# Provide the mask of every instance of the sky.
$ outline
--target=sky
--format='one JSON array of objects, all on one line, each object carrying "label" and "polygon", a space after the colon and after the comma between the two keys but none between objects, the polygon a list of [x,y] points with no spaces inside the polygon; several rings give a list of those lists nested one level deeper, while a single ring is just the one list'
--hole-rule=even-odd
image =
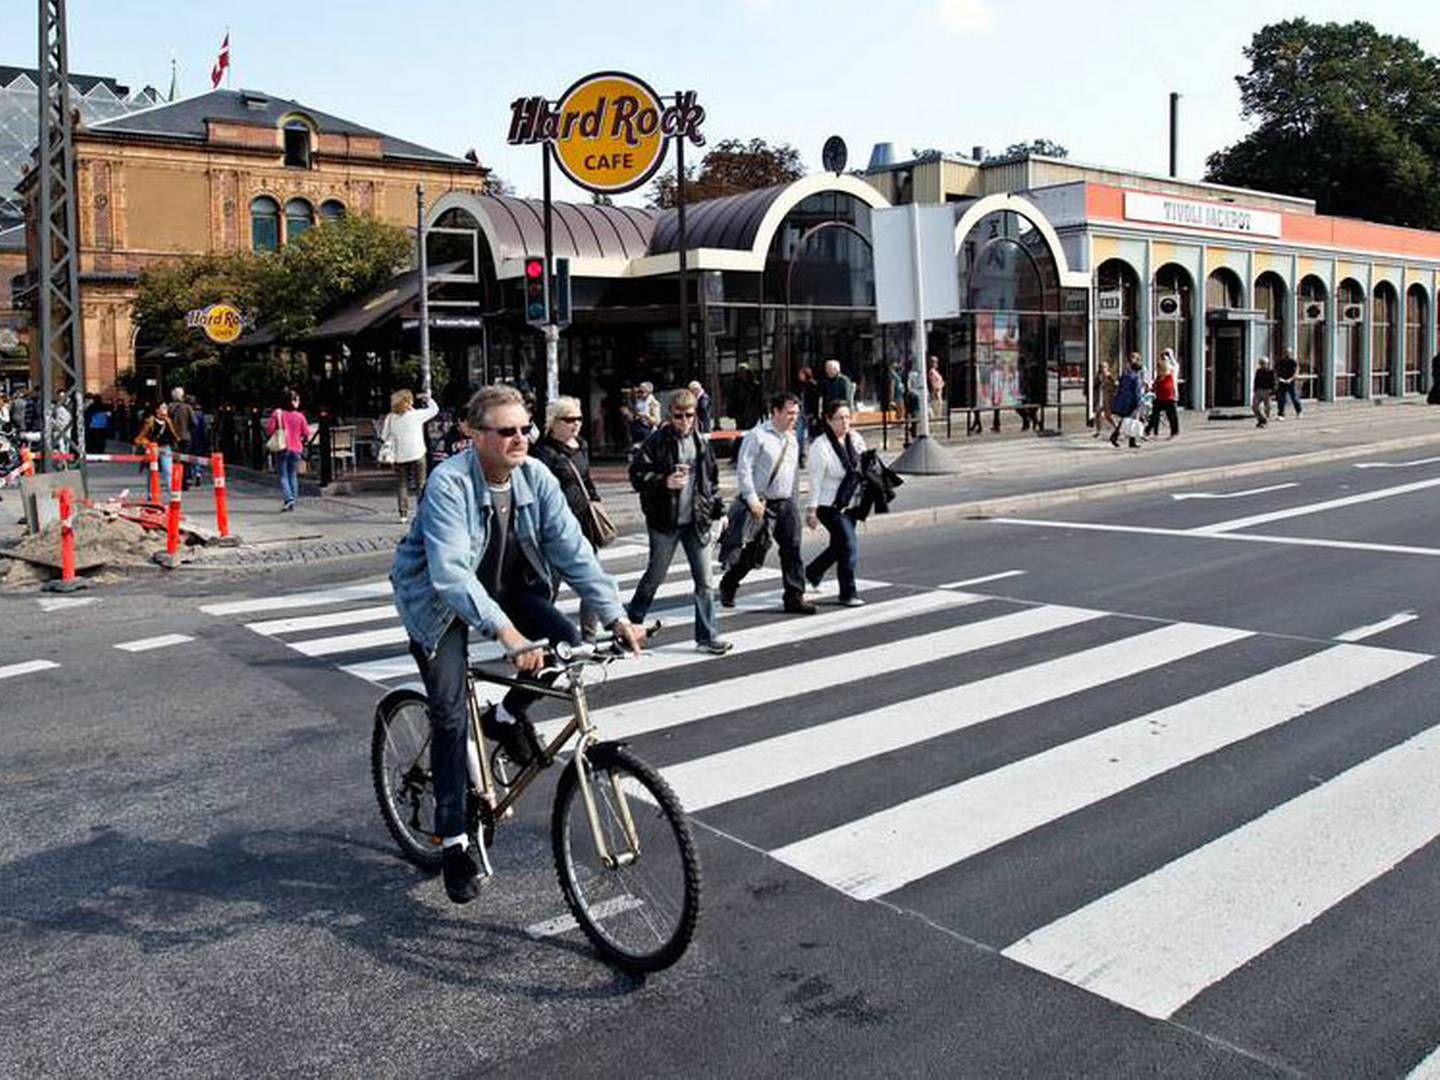
[{"label": "sky", "polygon": [[[845,138],[852,168],[864,166],[875,142],[891,141],[901,157],[928,146],[962,154],[1042,137],[1064,144],[1077,161],[1162,173],[1166,170],[1168,93],[1181,93],[1180,174],[1199,179],[1207,155],[1245,135],[1235,77],[1247,69],[1242,50],[1260,26],[1301,14],[1313,21],[1364,19],[1440,55],[1440,3],[1404,0],[1385,2],[1210,0],[1202,6],[1138,0],[715,0],[658,3],[489,0],[68,0],[71,70],[169,90],[171,57],[178,63],[181,97],[209,91],[209,70],[228,27],[231,37],[232,87],[261,90],[457,156],[471,148],[522,195],[540,192],[540,151],[505,145],[510,101],[524,94],[556,98],[579,77],[604,69],[630,71],[663,93],[693,89],[708,112],[704,130],[710,142],[730,137],[792,144],[813,171],[828,135]],[[35,0],[8,0],[9,16],[0,22],[0,64],[36,65]],[[586,197],[557,177],[556,198]],[[616,198],[643,204],[642,189]]]}]

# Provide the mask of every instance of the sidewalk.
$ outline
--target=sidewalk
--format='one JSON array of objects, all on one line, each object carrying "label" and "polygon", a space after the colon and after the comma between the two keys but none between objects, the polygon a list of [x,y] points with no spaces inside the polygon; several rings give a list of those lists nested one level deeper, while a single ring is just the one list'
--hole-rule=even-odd
[{"label": "sidewalk", "polygon": [[[1203,416],[1182,414],[1180,438],[1168,442],[1163,435],[1135,450],[1114,448],[1085,429],[1050,438],[1016,434],[956,440],[950,446],[960,471],[950,476],[907,477],[890,514],[871,517],[866,530],[874,533],[932,523],[1268,473],[1377,452],[1440,445],[1440,410],[1419,402],[1307,404],[1303,417],[1274,421],[1263,431],[1248,421],[1207,421]],[[238,548],[205,547],[190,549],[187,568],[202,569],[317,561],[390,551],[406,530],[398,521],[393,492],[362,493],[341,497],[303,497],[292,513],[281,513],[278,487],[233,478],[229,483],[231,530],[243,540]],[[622,534],[643,530],[637,499],[618,466],[596,469],[601,495]],[[128,487],[138,497],[144,482],[130,466],[91,466],[91,496],[103,499]],[[185,511],[199,526],[214,527],[214,495],[208,484],[185,493]],[[0,542],[19,535],[11,513],[0,514]],[[721,463],[722,490],[734,492],[733,466]],[[899,455],[893,440],[889,458]]]}]

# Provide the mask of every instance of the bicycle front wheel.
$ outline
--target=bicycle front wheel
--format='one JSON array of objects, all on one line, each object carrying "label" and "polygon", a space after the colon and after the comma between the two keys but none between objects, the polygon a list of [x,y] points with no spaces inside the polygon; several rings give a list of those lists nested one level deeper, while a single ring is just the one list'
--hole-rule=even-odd
[{"label": "bicycle front wheel", "polygon": [[372,740],[372,781],[385,824],[406,858],[427,870],[438,871],[442,862],[442,850],[435,826],[435,800],[429,753],[430,731],[428,703],[421,694],[397,693],[388,696],[377,710]]},{"label": "bicycle front wheel", "polygon": [[[676,796],[655,770],[620,746],[601,743],[575,759],[562,776],[557,787],[552,820],[552,841],[560,885],[577,924],[605,956],[624,969],[637,972],[658,971],[675,963],[688,947],[696,927],[700,910],[701,872],[693,837]],[[596,816],[592,824],[578,772],[582,762]]]}]

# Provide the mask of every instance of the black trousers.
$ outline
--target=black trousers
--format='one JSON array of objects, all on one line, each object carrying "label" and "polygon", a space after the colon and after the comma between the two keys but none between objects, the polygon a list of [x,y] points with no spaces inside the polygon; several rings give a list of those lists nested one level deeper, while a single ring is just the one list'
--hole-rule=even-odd
[{"label": "black trousers", "polygon": [[[801,554],[801,522],[798,506],[793,499],[770,499],[765,502],[766,531],[772,536],[779,550],[784,592],[786,600],[802,600],[805,587],[804,566]],[[722,593],[733,593],[747,573],[763,564],[768,545],[762,534],[742,549],[736,562],[721,578]]]},{"label": "black trousers", "polygon": [[1161,415],[1167,418],[1169,433],[1173,437],[1179,434],[1179,424],[1177,406],[1175,401],[1157,401],[1154,404],[1147,426],[1147,433],[1152,434],[1158,434]]}]

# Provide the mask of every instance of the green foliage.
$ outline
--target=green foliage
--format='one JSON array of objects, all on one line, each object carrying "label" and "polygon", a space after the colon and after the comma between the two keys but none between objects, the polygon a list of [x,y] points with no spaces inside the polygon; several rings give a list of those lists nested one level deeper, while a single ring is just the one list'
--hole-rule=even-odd
[{"label": "green foliage", "polygon": [[1410,39],[1382,33],[1366,22],[1314,24],[1300,17],[1261,28],[1245,51],[1251,70],[1238,78],[1244,116],[1257,122],[1256,130],[1238,142],[1209,156],[1206,178],[1210,181],[1314,198],[1321,212],[1423,228],[1440,228],[1440,63]]},{"label": "green foliage", "polygon": [[[771,147],[764,139],[754,138],[747,143],[738,139],[723,140],[713,145],[702,160],[698,172],[692,165],[686,168],[686,203],[741,193],[790,182],[804,176],[804,170],[799,151],[786,143]],[[649,205],[654,208],[670,208],[676,204],[676,172],[672,167],[657,176],[648,194]]]},{"label": "green foliage", "polygon": [[[397,388],[407,387],[418,393],[423,384],[421,372],[421,357],[417,354],[412,354],[393,362],[391,372],[393,385]],[[432,352],[431,361],[431,372],[432,389],[438,397],[450,380],[450,371],[441,354]]]},{"label": "green foliage", "polygon": [[1069,150],[1061,144],[1045,138],[1038,138],[1027,142],[1014,143],[1007,147],[998,157],[1002,159],[1032,155],[1056,158],[1068,158]]}]

